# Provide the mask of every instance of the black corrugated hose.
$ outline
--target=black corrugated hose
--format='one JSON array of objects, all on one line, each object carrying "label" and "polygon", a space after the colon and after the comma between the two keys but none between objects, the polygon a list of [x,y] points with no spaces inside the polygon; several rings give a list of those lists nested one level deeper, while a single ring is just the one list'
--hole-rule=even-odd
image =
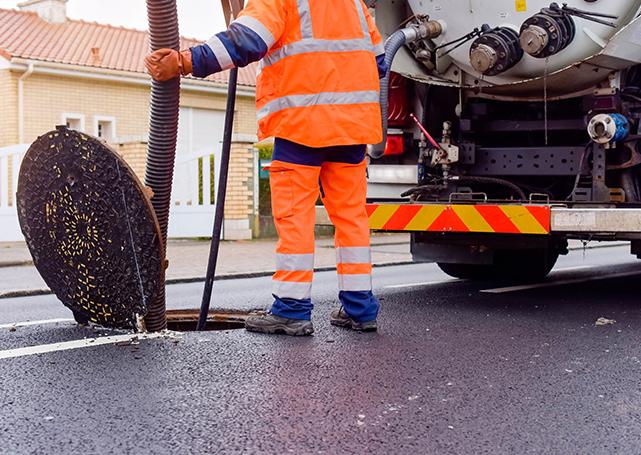
[{"label": "black corrugated hose", "polygon": [[[178,127],[180,88],[180,77],[166,82],[153,81],[151,91],[149,136],[145,184],[153,190],[152,204],[159,222],[163,240],[163,258],[166,257],[166,245],[170,203]],[[180,40],[176,0],[146,0],[150,34],[150,46],[152,51],[164,48],[179,50]],[[148,307],[148,313],[145,319],[146,328],[150,331],[160,331],[166,329],[165,277],[163,268],[163,275],[158,293]]]}]

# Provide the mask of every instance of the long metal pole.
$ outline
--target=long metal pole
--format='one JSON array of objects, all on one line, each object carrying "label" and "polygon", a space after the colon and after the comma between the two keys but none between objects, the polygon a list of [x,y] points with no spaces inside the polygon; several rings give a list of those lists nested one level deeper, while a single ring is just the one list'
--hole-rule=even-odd
[{"label": "long metal pole", "polygon": [[238,73],[238,68],[233,68],[230,73],[226,113],[224,134],[221,158],[217,197],[215,202],[216,206],[215,216],[205,284],[197,327],[197,331],[201,331],[206,330],[207,320],[211,302],[211,298],[215,277],[221,235],[224,216],[224,211],[232,140],[236,97]]}]

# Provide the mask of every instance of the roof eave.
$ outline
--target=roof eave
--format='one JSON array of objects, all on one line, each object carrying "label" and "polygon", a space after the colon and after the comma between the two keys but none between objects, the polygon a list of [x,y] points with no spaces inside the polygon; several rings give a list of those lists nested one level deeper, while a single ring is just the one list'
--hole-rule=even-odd
[{"label": "roof eave", "polygon": [[[101,80],[109,82],[114,82],[137,85],[151,86],[151,78],[145,73],[108,69],[103,68],[63,63],[9,56],[10,66],[11,71],[25,72],[32,63],[35,74],[42,74],[55,75],[83,79]],[[223,84],[191,78],[182,78],[181,89],[205,93],[227,94],[227,84]],[[254,86],[238,86],[238,96],[254,98],[256,92]]]}]

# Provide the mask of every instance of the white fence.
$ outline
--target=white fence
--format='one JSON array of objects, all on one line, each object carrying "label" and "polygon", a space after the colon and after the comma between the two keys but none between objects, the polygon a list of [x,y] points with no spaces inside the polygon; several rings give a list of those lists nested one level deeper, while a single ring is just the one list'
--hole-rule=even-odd
[{"label": "white fence", "polygon": [[[215,197],[219,172],[220,151],[213,153],[208,149],[188,155],[178,154],[176,159],[168,235],[175,238],[204,237],[211,236],[215,211]],[[0,149],[0,242],[19,241],[24,240],[19,225],[15,202],[20,165],[29,145],[15,145]]]},{"label": "white fence", "polygon": [[0,241],[19,241],[24,239],[20,229],[18,220],[16,204],[16,195],[20,165],[25,154],[29,146],[24,144],[0,148]]},{"label": "white fence", "polygon": [[220,151],[212,152],[210,148],[188,155],[178,154],[176,159],[169,221],[168,236],[173,238],[210,237],[212,232],[215,209],[215,198],[218,180],[220,159]]}]

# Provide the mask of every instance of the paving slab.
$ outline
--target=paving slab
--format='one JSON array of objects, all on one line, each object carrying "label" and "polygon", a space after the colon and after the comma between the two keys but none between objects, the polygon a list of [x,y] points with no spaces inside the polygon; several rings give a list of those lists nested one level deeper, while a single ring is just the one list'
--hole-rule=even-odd
[{"label": "paving slab", "polygon": [[[276,266],[274,253],[276,240],[270,239],[250,241],[223,241],[220,247],[217,275],[226,278],[244,276],[267,275],[272,274]],[[33,265],[28,249],[22,241],[12,243],[0,243],[0,296],[47,292],[48,288]],[[195,281],[203,280],[206,272],[210,242],[205,240],[169,240],[168,245],[169,268],[167,272],[168,282]],[[372,243],[373,262],[377,265],[404,263],[411,262],[411,256],[409,248],[409,234],[380,234],[373,236]],[[323,269],[335,267],[335,255],[332,238],[322,238],[317,240],[315,263],[316,268]]]}]

